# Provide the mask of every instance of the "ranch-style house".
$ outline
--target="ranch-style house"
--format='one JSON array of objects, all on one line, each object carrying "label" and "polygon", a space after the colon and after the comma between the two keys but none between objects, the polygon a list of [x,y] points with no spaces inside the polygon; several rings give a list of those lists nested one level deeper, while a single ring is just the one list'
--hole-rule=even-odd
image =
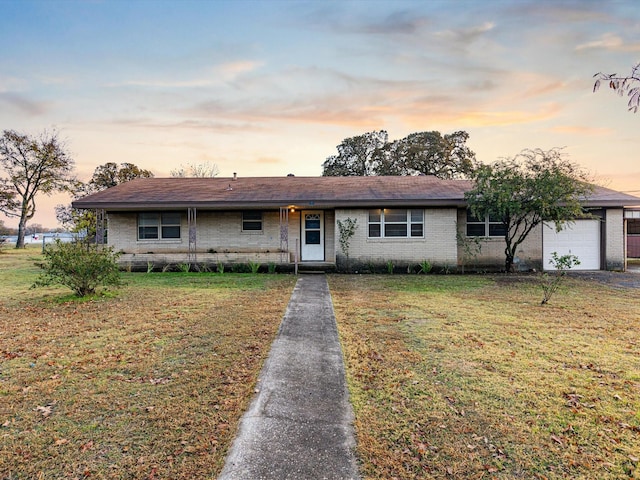
[{"label": "ranch-style house", "polygon": [[[410,270],[426,260],[436,269],[498,270],[504,267],[504,242],[502,225],[491,218],[472,218],[463,197],[472,184],[465,180],[444,180],[429,176],[315,177],[237,177],[230,178],[152,178],[136,179],[74,201],[72,207],[97,210],[97,243],[106,243],[121,253],[120,262],[137,269],[168,264],[231,264],[252,262],[290,268],[295,264],[329,268],[344,266],[346,257],[340,247],[338,224],[348,219],[356,220],[356,228],[348,250],[351,269],[361,271],[373,271],[392,264],[396,270]],[[551,252],[576,254],[581,262],[577,268],[588,270],[624,270],[626,261],[625,206],[640,205],[640,198],[597,186],[592,195],[584,199],[584,208],[592,214],[591,219],[577,219],[558,232],[554,225],[545,224],[534,230],[519,248],[515,264],[519,270],[550,268]]]}]

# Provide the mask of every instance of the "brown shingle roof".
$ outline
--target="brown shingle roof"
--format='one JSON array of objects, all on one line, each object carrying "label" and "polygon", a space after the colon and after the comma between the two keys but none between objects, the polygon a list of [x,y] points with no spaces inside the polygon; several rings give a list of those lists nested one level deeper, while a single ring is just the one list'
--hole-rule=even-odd
[{"label": "brown shingle roof", "polygon": [[[471,182],[464,180],[444,180],[431,176],[311,177],[293,177],[286,177],[208,178],[147,178],[134,180],[88,196],[73,202],[74,208],[97,208],[115,210],[125,210],[158,208],[183,208],[192,207],[222,209],[292,206],[301,207],[313,206],[317,208],[384,206],[465,206],[464,194],[471,186]],[[601,187],[597,188],[586,204],[590,206],[614,206],[635,205],[640,203],[640,199],[635,197]]]},{"label": "brown shingle roof", "polygon": [[77,200],[72,205],[77,208],[131,209],[136,208],[169,207],[249,208],[261,206],[312,206],[320,207],[386,205],[396,204],[411,205],[456,205],[464,203],[464,193],[470,186],[469,182],[460,180],[443,180],[430,176],[397,177],[240,177],[235,180],[228,178],[161,178],[137,179]]}]

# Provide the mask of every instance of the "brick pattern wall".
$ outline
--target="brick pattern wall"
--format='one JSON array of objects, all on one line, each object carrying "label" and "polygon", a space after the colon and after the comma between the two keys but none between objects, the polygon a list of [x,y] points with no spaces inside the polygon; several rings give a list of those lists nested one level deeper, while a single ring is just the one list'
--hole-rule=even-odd
[{"label": "brick pattern wall", "polygon": [[[259,232],[242,232],[242,215],[241,211],[233,212],[214,212],[198,211],[196,220],[197,230],[196,244],[198,252],[268,252],[279,251],[280,245],[279,212],[268,211],[263,213],[263,230]],[[170,253],[187,252],[189,247],[187,217],[185,210],[181,222],[181,238],[165,240],[137,240],[137,213],[109,213],[108,244],[112,246],[117,250],[127,253]],[[290,216],[289,244],[291,250],[296,236],[296,226],[295,215]]]},{"label": "brick pattern wall", "polygon": [[[368,209],[339,209],[335,211],[336,220],[345,221],[348,217],[357,220],[357,228],[350,246],[350,258],[353,262],[381,264],[391,261],[395,264],[416,264],[424,260],[429,260],[433,265],[455,267],[457,260],[456,231],[456,209],[452,208],[424,209],[424,238],[368,238]],[[336,226],[334,237],[336,252],[341,255],[339,243],[339,232]]]},{"label": "brick pattern wall", "polygon": [[[358,227],[351,243],[350,256],[355,262],[383,264],[390,260],[396,264],[416,264],[426,259],[434,265],[453,267],[464,265],[466,270],[498,270],[504,267],[504,240],[500,238],[483,239],[480,253],[473,257],[466,258],[463,248],[459,247],[456,235],[456,228],[464,235],[466,231],[466,213],[465,209],[445,208],[424,209],[424,238],[368,238],[368,209],[341,209],[324,211],[325,231],[325,261],[334,263],[341,254],[336,220],[344,220],[349,217],[357,220]],[[259,232],[242,232],[242,215],[241,211],[217,212],[197,211],[197,252],[222,254],[227,253],[269,253],[278,252],[280,245],[279,211],[265,211],[263,215],[263,230]],[[188,252],[188,224],[185,210],[181,222],[181,238],[169,240],[137,240],[137,213],[108,213],[108,244],[127,254],[178,254]],[[624,268],[624,232],[623,209],[607,209],[605,228],[605,268],[614,270]],[[542,228],[535,228],[518,249],[519,270],[540,269],[542,265]],[[293,261],[297,239],[299,250],[301,226],[300,211],[289,212],[289,253],[287,261]]]},{"label": "brick pattern wall", "polygon": [[623,270],[625,266],[624,237],[624,212],[622,208],[608,208],[606,212],[604,229],[606,229],[605,238],[606,242],[604,251],[605,257],[604,266],[606,270]]},{"label": "brick pattern wall", "polygon": [[[480,239],[481,250],[477,255],[465,257],[464,249],[460,247],[458,253],[458,258],[459,264],[464,263],[466,270],[499,270],[504,269],[505,259],[505,243],[503,238],[492,237]],[[522,271],[528,271],[532,269],[540,270],[542,266],[542,227],[540,226],[532,231],[518,248],[516,252],[516,256],[518,260],[516,268]],[[466,237],[466,209],[458,209],[457,218],[461,239]]]}]

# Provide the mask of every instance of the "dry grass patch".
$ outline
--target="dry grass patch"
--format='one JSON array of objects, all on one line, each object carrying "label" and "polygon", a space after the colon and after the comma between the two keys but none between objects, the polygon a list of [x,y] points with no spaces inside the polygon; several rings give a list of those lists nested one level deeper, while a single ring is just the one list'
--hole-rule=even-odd
[{"label": "dry grass patch", "polygon": [[126,274],[127,285],[114,296],[99,297],[86,301],[71,300],[64,289],[28,290],[39,270],[32,263],[39,258],[36,251],[0,254],[0,478],[214,478],[221,469],[240,417],[251,398],[257,375],[277,330],[295,280],[293,276],[186,274]]},{"label": "dry grass patch", "polygon": [[605,479],[640,478],[640,339],[640,298],[637,290],[612,289],[590,281],[570,279],[549,305],[540,306],[541,291],[531,277],[470,276],[392,277],[335,276],[329,279],[346,360],[351,396],[355,411],[358,448],[364,477],[380,479],[441,478]]}]

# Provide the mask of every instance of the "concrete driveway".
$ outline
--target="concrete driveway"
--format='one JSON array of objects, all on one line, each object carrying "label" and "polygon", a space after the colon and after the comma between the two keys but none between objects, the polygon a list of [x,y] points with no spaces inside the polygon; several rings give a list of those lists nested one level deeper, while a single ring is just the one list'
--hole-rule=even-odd
[{"label": "concrete driveway", "polygon": [[640,265],[636,264],[632,264],[627,267],[627,271],[623,272],[601,271],[577,272],[569,272],[569,275],[576,278],[582,278],[595,281],[618,288],[640,289]]}]

